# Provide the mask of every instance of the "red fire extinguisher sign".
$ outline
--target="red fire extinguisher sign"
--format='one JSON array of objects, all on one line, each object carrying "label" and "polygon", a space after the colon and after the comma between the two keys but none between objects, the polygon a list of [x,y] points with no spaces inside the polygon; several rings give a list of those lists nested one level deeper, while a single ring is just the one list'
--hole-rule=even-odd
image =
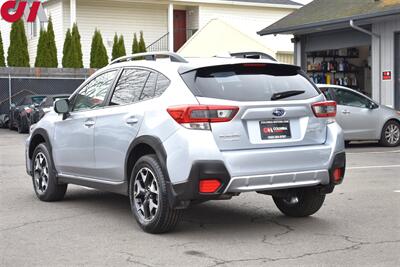
[{"label": "red fire extinguisher sign", "polygon": [[385,80],[390,80],[392,79],[392,75],[391,71],[384,71],[382,74],[382,79]]}]

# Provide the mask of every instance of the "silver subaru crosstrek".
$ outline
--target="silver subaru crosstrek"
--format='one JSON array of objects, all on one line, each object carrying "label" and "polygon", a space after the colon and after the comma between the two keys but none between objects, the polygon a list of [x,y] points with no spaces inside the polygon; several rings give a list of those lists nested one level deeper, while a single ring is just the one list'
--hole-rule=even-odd
[{"label": "silver subaru crosstrek", "polygon": [[184,208],[208,200],[227,199],[245,192],[255,192],[271,196],[280,211],[289,216],[299,217],[312,215],[320,209],[327,194],[332,192],[335,186],[341,183],[345,172],[344,138],[341,129],[335,121],[336,102],[327,101],[321,92],[297,66],[282,64],[266,59],[211,58],[205,59],[185,59],[175,53],[165,53],[138,54],[117,59],[108,66],[98,71],[79,87],[70,98],[56,101],[53,112],[48,113],[32,130],[26,142],[26,170],[32,177],[34,189],[38,198],[43,201],[57,201],[64,197],[68,184],[75,184],[123,194],[129,196],[132,213],[142,229],[151,233],[160,233],[172,230],[176,225]]}]

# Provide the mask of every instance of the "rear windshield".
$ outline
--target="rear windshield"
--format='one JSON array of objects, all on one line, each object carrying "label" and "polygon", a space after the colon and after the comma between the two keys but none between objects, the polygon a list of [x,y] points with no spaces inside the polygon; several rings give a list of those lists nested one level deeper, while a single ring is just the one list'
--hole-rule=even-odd
[{"label": "rear windshield", "polygon": [[39,104],[47,97],[45,96],[33,96],[29,97],[25,97],[20,104],[20,105],[24,105]]},{"label": "rear windshield", "polygon": [[[320,91],[313,85],[305,74],[295,66],[272,64],[263,64],[258,63],[254,64],[241,64],[217,66],[202,68],[182,74],[182,77],[195,96],[230,100],[237,101],[263,101],[278,100],[276,96],[283,93],[289,93],[287,97],[278,97],[282,100],[301,100],[311,98],[319,95]],[[294,90],[296,94],[289,94]]]}]

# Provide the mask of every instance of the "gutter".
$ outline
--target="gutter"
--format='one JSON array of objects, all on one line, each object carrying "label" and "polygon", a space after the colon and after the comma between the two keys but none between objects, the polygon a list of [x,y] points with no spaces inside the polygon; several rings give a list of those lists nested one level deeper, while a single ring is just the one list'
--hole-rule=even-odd
[{"label": "gutter", "polygon": [[367,30],[354,24],[354,20],[352,18],[349,22],[349,26],[355,30],[369,35],[372,37],[378,38],[379,40],[379,77],[378,75],[379,83],[379,104],[382,104],[382,98],[381,83],[380,79],[381,71],[381,64],[382,58],[381,54],[382,50],[381,36],[377,34]]}]

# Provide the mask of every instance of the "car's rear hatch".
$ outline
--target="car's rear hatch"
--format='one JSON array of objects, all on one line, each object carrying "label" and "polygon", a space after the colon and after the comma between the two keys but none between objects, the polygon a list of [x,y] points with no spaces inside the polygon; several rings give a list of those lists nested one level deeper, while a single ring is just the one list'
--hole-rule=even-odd
[{"label": "car's rear hatch", "polygon": [[221,151],[286,147],[296,146],[319,145],[326,142],[326,129],[327,119],[316,117],[311,104],[326,100],[320,92],[309,80],[298,67],[289,65],[270,63],[242,63],[238,64],[212,66],[189,71],[181,75],[201,105],[210,105],[233,106],[240,108],[232,120],[221,123],[211,123],[211,129],[217,144]]}]

